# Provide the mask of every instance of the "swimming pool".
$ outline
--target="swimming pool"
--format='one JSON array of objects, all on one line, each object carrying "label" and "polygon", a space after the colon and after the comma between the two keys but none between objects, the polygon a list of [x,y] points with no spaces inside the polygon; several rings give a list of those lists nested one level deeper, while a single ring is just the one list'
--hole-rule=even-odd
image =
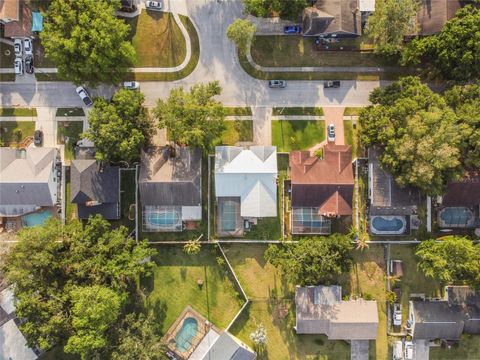
[{"label": "swimming pool", "polygon": [[405,216],[373,216],[370,221],[370,229],[372,234],[381,235],[400,235],[405,233],[406,229],[406,220]]},{"label": "swimming pool", "polygon": [[150,209],[145,212],[144,215],[145,228],[149,229],[151,231],[172,230],[170,231],[180,230],[181,232],[182,226],[182,221],[180,213],[178,211],[171,209],[162,209],[156,210]]},{"label": "swimming pool", "polygon": [[192,317],[188,317],[184,319],[182,326],[175,336],[176,349],[181,352],[185,352],[189,350],[192,346],[192,341],[198,333],[198,321]]},{"label": "swimming pool", "polygon": [[31,227],[41,225],[43,225],[48,218],[52,217],[52,215],[53,215],[51,210],[43,210],[23,216],[22,217],[22,222],[24,227]]},{"label": "swimming pool", "polygon": [[455,227],[459,228],[472,227],[474,226],[474,214],[469,208],[465,207],[447,207],[439,210],[439,223],[440,227]]}]

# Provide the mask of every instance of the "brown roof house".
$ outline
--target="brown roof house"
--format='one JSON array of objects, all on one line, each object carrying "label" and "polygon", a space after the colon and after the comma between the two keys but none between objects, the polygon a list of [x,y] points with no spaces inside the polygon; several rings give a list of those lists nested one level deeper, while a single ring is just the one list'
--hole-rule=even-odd
[{"label": "brown roof house", "polygon": [[376,340],[378,329],[378,310],[376,301],[356,300],[350,300],[346,301],[342,300],[342,286],[334,285],[332,286],[311,286],[303,287],[297,286],[295,294],[296,314],[296,324],[295,329],[298,334],[325,334],[329,340],[341,340],[350,341],[352,347],[360,347],[364,349],[361,353],[365,355],[368,360],[368,340]]},{"label": "brown roof house", "polygon": [[0,21],[3,25],[4,31],[4,37],[9,38],[21,38],[33,36],[32,27],[32,12],[29,6],[22,0],[0,0]]},{"label": "brown roof house", "polygon": [[361,15],[359,8],[358,0],[318,0],[314,5],[305,9],[302,16],[303,36],[324,36],[333,34],[339,37],[355,37],[361,34]]},{"label": "brown roof house", "polygon": [[330,218],[335,218],[343,216],[352,216],[352,203],[354,187],[351,146],[327,144],[323,149],[324,153],[324,159],[312,155],[307,151],[294,151],[290,153],[291,194],[292,212],[292,234],[330,234]]},{"label": "brown roof house", "polygon": [[440,32],[447,21],[454,17],[458,9],[473,1],[465,0],[421,0],[419,9],[417,13],[417,33],[412,35],[428,36],[436,34]]},{"label": "brown roof house", "polygon": [[438,212],[438,222],[440,227],[447,228],[472,228],[480,226],[479,212],[480,210],[480,172],[468,172],[462,179],[448,184],[444,196],[437,199],[441,206]]},{"label": "brown roof house", "polygon": [[172,232],[195,228],[202,219],[201,167],[202,155],[200,148],[194,148],[175,146],[166,146],[164,147],[152,147],[142,153],[139,181],[140,200],[142,207],[142,229],[146,232]]}]

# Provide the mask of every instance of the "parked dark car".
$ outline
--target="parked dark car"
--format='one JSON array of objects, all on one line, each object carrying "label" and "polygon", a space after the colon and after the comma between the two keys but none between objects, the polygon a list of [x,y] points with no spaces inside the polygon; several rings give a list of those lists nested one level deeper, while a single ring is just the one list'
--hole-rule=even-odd
[{"label": "parked dark car", "polygon": [[324,84],[324,88],[339,88],[341,83],[340,81],[325,81]]},{"label": "parked dark car", "polygon": [[26,73],[31,74],[35,73],[34,72],[33,57],[34,56],[28,55],[25,59],[25,69]]},{"label": "parked dark car", "polygon": [[287,25],[289,26],[284,26],[284,33],[287,34],[300,34],[302,30],[301,26],[295,25]]},{"label": "parked dark car", "polygon": [[285,80],[269,80],[268,82],[268,86],[271,88],[285,88],[287,84]]},{"label": "parked dark car", "polygon": [[43,142],[43,132],[40,130],[36,130],[34,134],[34,145],[37,146],[41,146]]}]

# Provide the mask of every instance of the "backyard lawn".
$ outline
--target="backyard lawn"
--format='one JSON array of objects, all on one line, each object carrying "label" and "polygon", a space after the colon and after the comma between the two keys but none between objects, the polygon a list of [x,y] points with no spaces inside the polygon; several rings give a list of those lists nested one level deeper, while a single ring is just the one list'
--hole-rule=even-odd
[{"label": "backyard lawn", "polygon": [[222,136],[221,144],[230,145],[234,145],[238,142],[249,142],[253,141],[253,120],[235,120],[233,121],[225,121],[226,127],[227,127]]},{"label": "backyard lawn", "polygon": [[74,150],[76,143],[80,140],[80,136],[83,131],[83,121],[57,121],[57,144],[65,144],[65,160],[74,160]]},{"label": "backyard lawn", "polygon": [[259,65],[270,67],[290,66],[295,67],[310,66],[315,67],[328,66],[361,67],[361,66],[372,67],[382,66],[382,60],[372,52],[350,51],[343,50],[337,51],[319,51],[315,50],[314,41],[311,37],[307,38],[300,36],[283,36],[256,36],[251,47],[251,52],[253,60]]},{"label": "backyard lawn", "polygon": [[390,245],[390,259],[397,260],[402,260],[404,275],[396,282],[391,282],[391,288],[400,287],[402,293],[401,297],[402,309],[402,317],[404,324],[408,316],[408,305],[411,293],[418,293],[424,294],[429,297],[442,297],[440,284],[435,279],[427,278],[417,268],[417,262],[415,256],[415,245]]},{"label": "backyard lawn", "polygon": [[[153,284],[150,280],[148,299],[150,304],[160,301],[165,308],[165,320],[163,324],[164,332],[168,329],[187,305],[191,306],[215,325],[223,329],[229,324],[241,307],[244,301],[238,292],[226,265],[219,266],[215,258],[222,256],[219,250],[215,245],[203,245],[200,253],[196,255],[189,255],[184,253],[181,246],[166,246],[158,247],[158,254],[153,259],[156,265],[154,269]],[[203,285],[201,289],[196,282],[203,279]]]},{"label": "backyard lawn", "polygon": [[289,152],[293,150],[306,150],[318,143],[322,142],[325,138],[325,122],[322,120],[274,120],[272,123],[272,145],[277,146],[277,151],[282,152]]},{"label": "backyard lawn", "polygon": [[0,140],[4,146],[14,146],[21,142],[29,136],[33,136],[35,129],[35,121],[18,121],[20,122],[12,121],[0,121]]},{"label": "backyard lawn", "polygon": [[451,349],[446,349],[439,347],[430,347],[430,359],[441,360],[478,360],[480,356],[480,342],[479,335],[473,335],[463,334],[459,343],[454,345]]},{"label": "backyard lawn", "polygon": [[137,56],[136,67],[174,67],[180,65],[186,57],[186,45],[185,40],[171,13],[164,12],[142,11],[139,16],[125,20],[131,27],[131,32],[129,36],[136,51]]},{"label": "backyard lawn", "polygon": [[319,116],[323,116],[324,114],[323,109],[319,107],[274,107],[272,111],[272,115],[276,116],[279,115],[302,115]]},{"label": "backyard lawn", "polygon": [[[266,245],[252,245],[230,244],[223,247],[243,287],[251,301],[250,305],[233,325],[231,332],[240,339],[251,346],[253,346],[249,336],[258,324],[262,323],[266,327],[268,340],[267,351],[268,359],[350,359],[350,346],[344,341],[330,341],[321,335],[316,336],[296,335],[293,328],[295,321],[294,296],[294,286],[284,281],[280,272],[264,260],[263,254],[266,249]],[[338,283],[343,286],[343,295],[361,295],[378,300],[380,323],[376,345],[372,342],[370,348],[371,358],[382,359],[387,359],[388,349],[386,330],[385,296],[383,248],[379,246],[373,246],[363,252],[353,251],[355,264],[350,274],[346,274],[340,277]]]}]

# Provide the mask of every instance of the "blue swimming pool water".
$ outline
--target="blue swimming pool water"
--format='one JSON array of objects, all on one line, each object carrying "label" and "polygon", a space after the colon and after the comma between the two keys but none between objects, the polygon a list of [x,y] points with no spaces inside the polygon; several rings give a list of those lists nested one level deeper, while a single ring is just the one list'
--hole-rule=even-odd
[{"label": "blue swimming pool water", "polygon": [[146,215],[146,219],[147,223],[159,227],[171,227],[179,223],[180,219],[178,212],[174,211],[163,211],[161,212],[151,212]]},{"label": "blue swimming pool water", "polygon": [[372,227],[379,232],[395,232],[399,231],[404,227],[404,223],[403,219],[399,217],[395,217],[390,219],[379,216],[372,218]]},{"label": "blue swimming pool water", "polygon": [[444,224],[449,225],[468,225],[468,223],[472,221],[473,217],[473,213],[470,209],[463,207],[448,207],[443,209],[442,209],[440,213],[440,217]]},{"label": "blue swimming pool water", "polygon": [[196,319],[191,317],[187,317],[183,322],[181,329],[177,333],[175,337],[176,349],[180,351],[180,352],[184,352],[188,351],[191,347],[193,338],[197,335],[198,331],[198,323]]},{"label": "blue swimming pool water", "polygon": [[29,214],[22,217],[23,222],[23,226],[27,227],[31,227],[39,225],[43,225],[48,218],[52,217],[52,212],[49,210],[44,210],[42,211]]}]

